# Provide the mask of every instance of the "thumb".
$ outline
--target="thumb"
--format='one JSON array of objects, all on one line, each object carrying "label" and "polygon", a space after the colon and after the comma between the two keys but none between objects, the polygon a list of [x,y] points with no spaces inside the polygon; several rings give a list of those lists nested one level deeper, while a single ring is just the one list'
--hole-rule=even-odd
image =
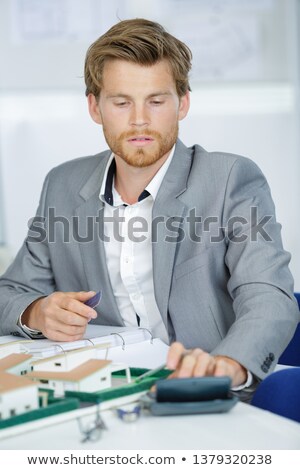
[{"label": "thumb", "polygon": [[89,292],[84,291],[80,291],[78,292],[67,292],[66,295],[75,299],[79,301],[84,302],[86,301],[95,295],[97,293],[94,291],[87,291]]}]

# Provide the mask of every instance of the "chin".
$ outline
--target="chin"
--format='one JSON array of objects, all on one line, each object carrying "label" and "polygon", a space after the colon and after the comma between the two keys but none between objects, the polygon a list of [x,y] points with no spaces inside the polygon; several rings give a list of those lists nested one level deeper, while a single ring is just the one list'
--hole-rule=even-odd
[{"label": "chin", "polygon": [[154,164],[158,161],[164,156],[156,153],[145,152],[144,149],[137,149],[137,151],[133,153],[123,153],[121,157],[125,162],[131,166],[138,168],[142,168],[150,166]]}]

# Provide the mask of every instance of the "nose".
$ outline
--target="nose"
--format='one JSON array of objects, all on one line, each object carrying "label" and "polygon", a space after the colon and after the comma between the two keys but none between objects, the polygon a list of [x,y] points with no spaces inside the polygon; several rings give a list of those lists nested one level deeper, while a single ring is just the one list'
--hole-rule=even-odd
[{"label": "nose", "polygon": [[130,118],[130,125],[132,126],[141,127],[149,125],[149,118],[146,107],[144,104],[135,104],[132,108],[132,110]]}]

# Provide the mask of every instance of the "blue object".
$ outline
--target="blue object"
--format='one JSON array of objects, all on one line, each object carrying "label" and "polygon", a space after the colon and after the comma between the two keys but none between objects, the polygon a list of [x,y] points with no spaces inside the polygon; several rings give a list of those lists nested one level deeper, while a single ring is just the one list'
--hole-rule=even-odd
[{"label": "blue object", "polygon": [[116,410],[117,412],[118,417],[123,421],[127,422],[131,422],[135,421],[140,417],[141,411],[141,406],[139,405],[137,405],[130,409],[131,410],[119,408]]},{"label": "blue object", "polygon": [[102,292],[100,291],[99,291],[91,298],[85,302],[85,305],[90,306],[88,307],[94,308],[99,304],[102,296]]},{"label": "blue object", "polygon": [[300,422],[300,367],[295,367],[281,370],[273,373],[261,382],[254,394],[251,404],[259,408],[264,409],[287,418]]},{"label": "blue object", "polygon": [[[285,350],[280,357],[278,361],[279,365],[280,364],[295,366],[300,366],[300,323],[299,323],[292,339]],[[300,293],[296,293],[294,294],[296,298],[298,303],[299,309],[300,311]]]}]

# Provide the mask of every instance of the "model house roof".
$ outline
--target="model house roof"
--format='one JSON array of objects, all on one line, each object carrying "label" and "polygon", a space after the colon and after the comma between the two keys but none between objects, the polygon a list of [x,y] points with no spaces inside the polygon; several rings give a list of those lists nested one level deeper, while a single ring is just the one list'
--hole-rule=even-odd
[{"label": "model house roof", "polygon": [[74,381],[78,381],[96,372],[101,369],[103,369],[110,365],[112,361],[95,359],[90,359],[79,366],[74,368],[70,371],[65,372],[47,371],[33,371],[28,373],[27,376],[29,378],[41,380],[55,380]]},{"label": "model house roof", "polygon": [[0,394],[24,387],[33,386],[37,387],[37,384],[35,384],[30,380],[23,376],[22,377],[1,371],[0,372]]},{"label": "model house roof", "polygon": [[1,359],[0,360],[0,370],[4,371],[24,362],[32,358],[32,355],[28,354],[20,353],[13,353]]}]

